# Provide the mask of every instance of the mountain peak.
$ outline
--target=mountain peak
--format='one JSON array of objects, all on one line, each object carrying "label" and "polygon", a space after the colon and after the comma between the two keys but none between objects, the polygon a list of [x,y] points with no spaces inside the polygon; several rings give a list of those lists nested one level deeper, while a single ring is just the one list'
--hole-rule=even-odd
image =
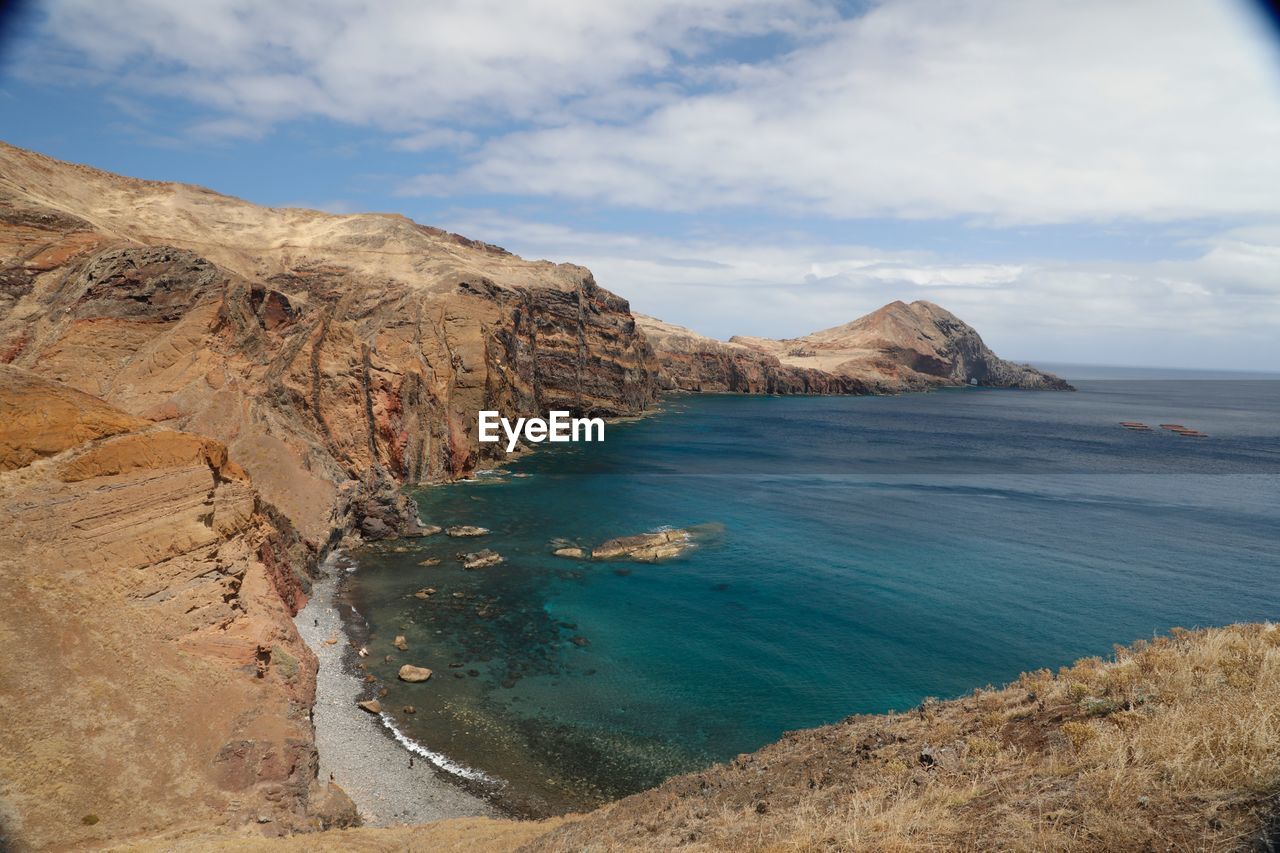
[{"label": "mountain peak", "polygon": [[[1070,385],[1054,375],[1000,359],[987,347],[976,330],[950,312],[932,302],[896,300],[845,324],[784,340],[734,335],[728,345],[648,318],[637,319],[677,387],[693,390],[738,390],[774,393],[859,393],[892,392],[974,384],[997,387],[1068,390]],[[748,367],[742,349],[752,351],[757,362]]]}]

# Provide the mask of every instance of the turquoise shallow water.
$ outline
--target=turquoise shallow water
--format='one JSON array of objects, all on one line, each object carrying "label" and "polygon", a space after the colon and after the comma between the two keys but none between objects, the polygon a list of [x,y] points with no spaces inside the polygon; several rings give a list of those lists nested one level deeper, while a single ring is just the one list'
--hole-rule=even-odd
[{"label": "turquoise shallow water", "polygon": [[[347,590],[373,653],[366,666],[385,684],[396,725],[412,738],[491,778],[484,786],[515,811],[535,814],[580,808],[765,744],[786,730],[834,721],[850,714],[908,708],[927,696],[948,697],[1043,666],[1054,667],[1169,628],[1280,618],[1280,381],[1080,381],[1078,394],[971,390],[886,398],[672,397],[655,417],[609,427],[606,443],[546,448],[507,468],[528,477],[500,476],[418,491],[422,518],[436,524],[481,524],[494,532],[477,541],[436,537],[361,551]],[[568,561],[549,554],[554,538],[589,544],[662,526],[707,525],[700,547],[680,559],[657,565]],[[1117,421],[1179,422],[1211,433],[1207,440],[1125,431]],[[499,567],[465,573],[455,554],[490,546],[507,557]],[[394,674],[403,661],[432,667],[437,674],[425,685],[400,684]],[[396,633],[405,634],[411,651],[401,655],[389,646]],[[426,585],[439,591],[426,602],[411,594]]]}]

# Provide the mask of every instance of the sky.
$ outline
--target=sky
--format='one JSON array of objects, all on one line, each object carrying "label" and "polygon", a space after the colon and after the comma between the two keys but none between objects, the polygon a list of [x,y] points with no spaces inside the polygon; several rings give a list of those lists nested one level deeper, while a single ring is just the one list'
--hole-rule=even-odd
[{"label": "sky", "polygon": [[312,207],[338,213],[392,211],[536,258],[582,263],[639,311],[721,338],[736,334],[789,337],[843,323],[894,299],[935,301],[975,325],[998,354],[1030,361],[1280,370],[1280,28],[1246,0],[853,0],[528,0],[191,0],[47,0],[6,5],[0,25],[0,140],[133,176],[197,183],[265,205]]}]

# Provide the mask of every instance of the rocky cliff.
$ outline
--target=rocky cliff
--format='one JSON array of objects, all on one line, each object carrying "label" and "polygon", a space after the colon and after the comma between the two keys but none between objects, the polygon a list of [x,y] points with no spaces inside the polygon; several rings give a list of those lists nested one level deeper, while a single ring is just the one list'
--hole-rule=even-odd
[{"label": "rocky cliff", "polygon": [[11,607],[0,628],[12,652],[1,667],[0,846],[45,847],[133,837],[195,825],[251,825],[268,834],[320,826],[347,813],[341,792],[317,787],[311,709],[315,663],[291,624],[313,568],[346,534],[383,537],[415,532],[416,518],[398,486],[463,474],[503,449],[476,443],[476,411],[485,407],[514,418],[562,408],[584,415],[635,415],[656,396],[656,359],[622,299],[599,287],[585,268],[523,260],[497,248],[390,215],[335,216],[307,210],[262,208],[196,187],[129,179],[0,144],[0,576]]},{"label": "rocky cliff", "polygon": [[321,828],[337,815],[341,792],[320,788],[309,713],[314,691],[315,658],[298,637],[289,612],[303,595],[293,566],[306,564],[308,551],[289,524],[264,502],[220,441],[155,425],[89,395],[10,366],[0,366],[0,584],[6,599],[0,634],[6,653],[0,657],[0,779],[3,783],[0,849],[82,845],[147,835],[159,828],[229,826],[258,821],[271,833]]},{"label": "rocky cliff", "polygon": [[1054,375],[998,358],[983,342],[976,330],[939,306],[921,300],[908,304],[898,301],[844,325],[792,339],[781,340],[736,336],[723,343],[648,317],[637,318],[659,357],[663,387],[694,391],[725,391],[786,394],[806,393],[827,394],[895,393],[969,384],[988,387],[1057,390],[1070,390],[1070,385]]},{"label": "rocky cliff", "polygon": [[387,215],[335,216],[307,210],[263,208],[196,187],[136,180],[66,163],[0,144],[0,363],[15,364],[107,400],[130,414],[219,439],[316,551],[348,517],[361,522],[367,535],[389,535],[406,523],[394,486],[466,473],[486,454],[502,455],[499,446],[476,444],[475,411],[489,407],[511,417],[540,414],[553,407],[591,415],[634,415],[655,397],[657,365],[624,300],[599,287],[584,267],[525,261],[498,248]]}]

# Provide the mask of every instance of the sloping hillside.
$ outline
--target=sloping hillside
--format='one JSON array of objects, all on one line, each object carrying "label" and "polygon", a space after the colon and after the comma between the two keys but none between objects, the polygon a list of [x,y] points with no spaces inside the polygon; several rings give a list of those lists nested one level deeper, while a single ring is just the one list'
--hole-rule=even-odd
[{"label": "sloping hillside", "polygon": [[853,717],[837,725],[790,734],[777,743],[707,772],[680,777],[564,825],[523,849],[542,851],[635,850],[1272,850],[1280,838],[1280,629],[1274,625],[1242,625],[1138,642],[1109,660],[1087,659],[1057,673],[1035,672],[1000,690],[982,690],[950,702],[928,702],[907,714]]},{"label": "sloping hillside", "polygon": [[315,663],[292,623],[316,564],[348,535],[382,538],[418,531],[417,517],[399,485],[465,474],[481,461],[474,413],[488,407],[514,417],[559,408],[601,415],[635,414],[655,397],[656,362],[622,299],[599,288],[584,268],[527,260],[399,217],[266,209],[195,187],[127,179],[0,144],[0,575],[10,608],[0,630],[11,651],[0,668],[0,849],[92,844],[226,825],[272,836],[348,820],[350,802],[318,780],[312,723]]},{"label": "sloping hillside", "polygon": [[656,365],[623,300],[598,286],[584,267],[525,261],[494,247],[387,215],[336,216],[308,210],[263,208],[194,186],[136,180],[54,160],[0,143],[0,359],[100,397],[134,415],[219,439],[317,551],[349,519],[364,523],[365,535],[391,535],[411,521],[394,489],[396,485],[465,473],[480,461],[474,412],[485,407],[524,417],[558,407],[598,415],[636,414],[654,398]]},{"label": "sloping hillside", "polygon": [[658,354],[665,386],[691,391],[729,391],[749,393],[806,393],[829,394],[893,393],[970,384],[986,387],[1057,390],[1071,390],[1062,379],[1034,368],[1000,359],[985,345],[976,330],[939,306],[921,300],[908,304],[897,301],[846,324],[797,338],[780,340],[737,335],[724,343],[646,316],[636,318]]}]

